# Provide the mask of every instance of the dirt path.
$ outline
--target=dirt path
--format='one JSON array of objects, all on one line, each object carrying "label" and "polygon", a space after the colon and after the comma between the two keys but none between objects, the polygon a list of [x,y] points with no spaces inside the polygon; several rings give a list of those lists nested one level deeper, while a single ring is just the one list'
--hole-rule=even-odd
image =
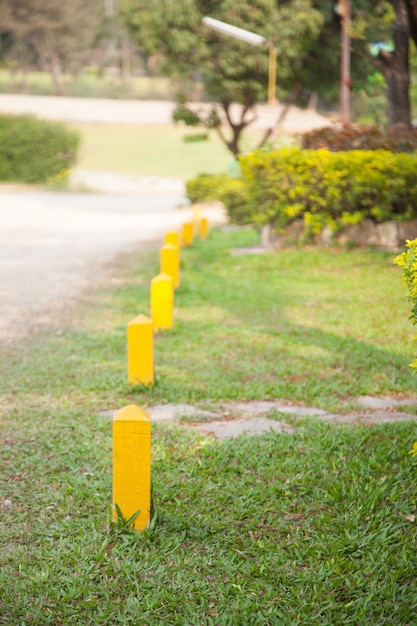
[{"label": "dirt path", "polygon": [[[138,124],[172,124],[172,113],[175,107],[175,103],[163,101],[133,100],[121,100],[43,96],[0,94],[0,113],[30,113],[43,118],[71,122],[115,123]],[[331,124],[329,120],[314,111],[290,106],[281,127],[283,131],[291,133],[303,132]],[[268,128],[274,125],[281,112],[282,105],[270,106],[261,103],[257,108],[257,118],[254,123],[255,127]],[[203,108],[208,105],[200,104],[197,108]],[[236,114],[232,107],[232,116]]]},{"label": "dirt path", "polygon": [[[0,341],[10,342],[20,336],[30,334],[34,329],[57,324],[65,307],[71,307],[77,297],[108,275],[118,254],[145,248],[154,242],[155,247],[162,242],[164,232],[172,229],[177,230],[192,216],[192,207],[184,205],[185,199],[180,190],[168,185],[156,191],[141,190],[131,194],[95,194],[18,191],[0,192]],[[206,213],[211,222],[223,221],[224,212],[220,207]]]}]

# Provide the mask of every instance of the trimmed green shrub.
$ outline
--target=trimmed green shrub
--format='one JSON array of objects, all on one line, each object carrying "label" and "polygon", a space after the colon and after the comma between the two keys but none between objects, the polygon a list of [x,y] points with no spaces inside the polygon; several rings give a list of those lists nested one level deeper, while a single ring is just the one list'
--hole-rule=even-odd
[{"label": "trimmed green shrub", "polygon": [[229,179],[219,188],[219,200],[225,205],[229,217],[231,221],[237,224],[247,224],[251,222],[251,218],[252,212],[249,195],[249,191],[247,186],[241,179]]},{"label": "trimmed green shrub", "polygon": [[209,175],[211,174],[201,174],[186,182],[186,196],[192,203],[218,201],[222,202],[225,206],[232,222],[239,224],[246,224],[251,222],[252,211],[249,202],[249,198],[248,187],[241,179],[231,178],[225,174]]},{"label": "trimmed green shrub", "polygon": [[226,174],[218,174],[214,175],[202,173],[191,179],[186,182],[186,196],[190,201],[192,203],[217,201],[219,198],[219,190],[224,183],[228,181],[228,178]]},{"label": "trimmed green shrub", "polygon": [[409,153],[417,150],[417,129],[410,130],[405,127],[397,127],[394,129],[387,129],[377,125],[365,126],[344,125],[323,128],[308,132],[301,136],[301,144],[304,149],[319,149],[326,148],[331,151],[370,150],[387,150],[393,152],[404,152]]},{"label": "trimmed green shrub", "polygon": [[43,183],[50,178],[54,178],[62,172],[67,170],[75,161],[80,140],[79,135],[75,132],[68,130],[64,124],[42,120],[29,116],[0,115],[0,181],[11,182],[36,183]]},{"label": "trimmed green shrub", "polygon": [[308,236],[318,234],[328,225],[335,232],[343,226],[360,222],[367,217],[378,223],[391,219],[403,220],[417,217],[417,154],[396,154],[386,151],[370,151],[330,152],[326,150],[304,150],[293,148],[269,152],[257,151],[240,159],[243,180],[248,187],[249,203],[254,207],[251,216],[253,222],[271,223],[278,231],[296,219],[304,220],[304,234]]}]

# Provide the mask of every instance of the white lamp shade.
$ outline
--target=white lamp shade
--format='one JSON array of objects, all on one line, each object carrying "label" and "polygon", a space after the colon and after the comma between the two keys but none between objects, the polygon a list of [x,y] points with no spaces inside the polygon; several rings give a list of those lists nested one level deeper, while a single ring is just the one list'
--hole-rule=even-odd
[{"label": "white lamp shade", "polygon": [[202,21],[207,26],[212,29],[221,33],[243,41],[252,45],[259,46],[267,42],[267,38],[238,27],[234,26],[213,18],[208,17],[204,17]]}]

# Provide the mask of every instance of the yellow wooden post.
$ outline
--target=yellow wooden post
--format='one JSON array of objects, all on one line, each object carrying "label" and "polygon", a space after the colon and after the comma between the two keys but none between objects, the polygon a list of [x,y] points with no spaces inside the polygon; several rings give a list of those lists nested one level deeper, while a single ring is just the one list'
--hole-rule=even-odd
[{"label": "yellow wooden post", "polygon": [[173,245],[179,248],[180,246],[180,240],[179,233],[175,231],[169,231],[165,233],[164,240],[164,244],[166,245],[168,244]]},{"label": "yellow wooden post", "polygon": [[141,314],[133,319],[128,325],[127,330],[128,374],[129,383],[138,384],[152,385],[154,381],[153,346],[153,329],[152,320],[146,316]]},{"label": "yellow wooden post", "polygon": [[201,214],[201,208],[199,205],[195,205],[193,212],[192,225],[193,223],[193,232],[196,237],[200,234]]},{"label": "yellow wooden post", "polygon": [[164,273],[160,273],[151,280],[151,314],[154,330],[164,329],[168,329],[172,328],[173,324],[174,289],[172,276],[170,276]]},{"label": "yellow wooden post", "polygon": [[148,412],[131,404],[114,413],[113,422],[113,491],[112,512],[113,520],[117,519],[116,503],[118,505],[124,518],[128,519],[139,510],[140,512],[133,523],[134,528],[143,530],[149,525],[151,505],[151,419]]},{"label": "yellow wooden post", "polygon": [[209,235],[209,228],[208,219],[203,217],[200,222],[200,237],[204,239],[207,239]]},{"label": "yellow wooden post", "polygon": [[193,226],[192,222],[187,222],[183,224],[182,229],[182,236],[181,238],[183,247],[184,246],[189,246],[193,244]]},{"label": "yellow wooden post", "polygon": [[180,283],[179,260],[179,247],[168,244],[163,246],[160,250],[160,269],[161,273],[166,274],[172,277],[174,288],[178,287]]}]

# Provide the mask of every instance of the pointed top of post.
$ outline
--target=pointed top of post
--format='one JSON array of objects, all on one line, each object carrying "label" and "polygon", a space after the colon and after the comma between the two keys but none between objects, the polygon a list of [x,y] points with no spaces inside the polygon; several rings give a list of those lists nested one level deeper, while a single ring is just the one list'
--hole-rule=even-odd
[{"label": "pointed top of post", "polygon": [[168,275],[167,273],[161,272],[152,279],[151,282],[152,284],[156,282],[168,281],[173,282],[173,280],[172,276]]},{"label": "pointed top of post", "polygon": [[152,320],[147,316],[143,314],[140,314],[137,316],[129,322],[129,325],[134,324],[147,324],[152,323]]},{"label": "pointed top of post", "polygon": [[151,418],[149,412],[133,404],[128,405],[119,410],[114,412],[113,420],[120,421],[127,421],[150,422]]}]

